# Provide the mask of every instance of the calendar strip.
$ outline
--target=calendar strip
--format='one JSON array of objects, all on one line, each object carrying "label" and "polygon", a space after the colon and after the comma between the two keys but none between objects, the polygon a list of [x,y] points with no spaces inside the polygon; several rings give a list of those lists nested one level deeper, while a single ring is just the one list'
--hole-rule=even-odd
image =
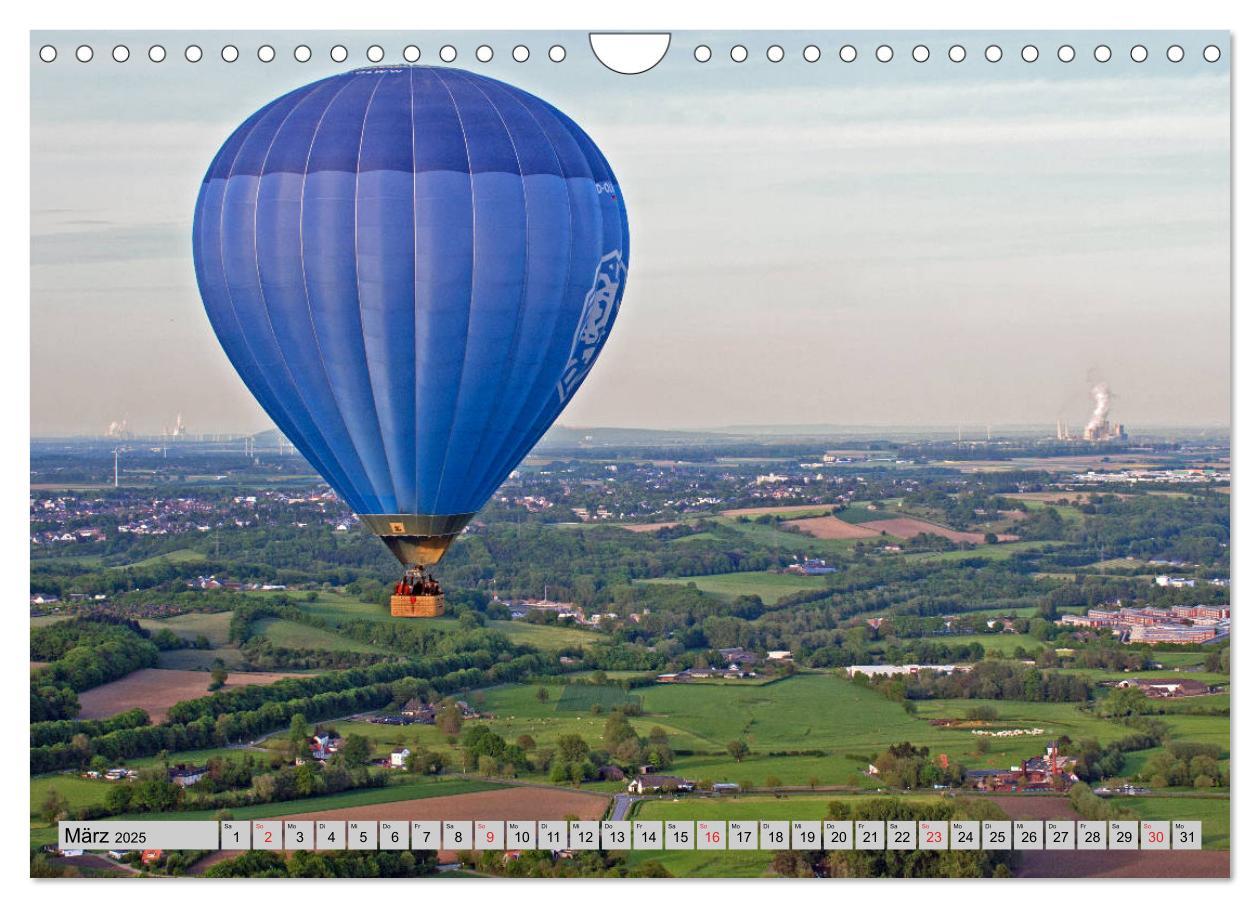
[{"label": "calendar strip", "polygon": [[581,821],[533,820],[271,820],[96,822],[62,821],[59,825],[60,850],[104,851],[154,849],[217,850],[548,850],[552,851],[789,850],[1016,850],[1202,850],[1202,821],[1193,820],[984,820],[625,820]]}]

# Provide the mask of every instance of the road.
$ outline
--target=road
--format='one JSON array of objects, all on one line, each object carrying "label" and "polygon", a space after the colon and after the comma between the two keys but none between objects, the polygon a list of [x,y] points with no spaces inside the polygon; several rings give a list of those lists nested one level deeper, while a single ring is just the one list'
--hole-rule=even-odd
[{"label": "road", "polygon": [[626,819],[634,803],[639,799],[627,794],[615,794],[613,806],[609,819],[616,821]]}]

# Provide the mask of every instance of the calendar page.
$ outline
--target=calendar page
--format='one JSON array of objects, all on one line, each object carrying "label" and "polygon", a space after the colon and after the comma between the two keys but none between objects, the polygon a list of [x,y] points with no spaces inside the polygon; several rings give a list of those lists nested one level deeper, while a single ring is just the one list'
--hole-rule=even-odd
[{"label": "calendar page", "polygon": [[30,32],[29,869],[35,878],[286,878],[1229,878],[1231,871],[1231,36],[1227,31],[306,30]]}]

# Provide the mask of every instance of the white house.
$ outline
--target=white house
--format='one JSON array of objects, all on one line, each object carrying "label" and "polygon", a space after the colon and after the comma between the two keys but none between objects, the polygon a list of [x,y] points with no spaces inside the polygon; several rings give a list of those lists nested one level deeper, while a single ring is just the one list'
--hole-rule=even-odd
[{"label": "white house", "polygon": [[631,793],[644,794],[659,791],[682,791],[686,792],[694,790],[695,782],[676,776],[647,773],[639,775],[628,783],[627,790]]},{"label": "white house", "polygon": [[410,749],[406,747],[394,749],[390,755],[390,763],[391,767],[400,768],[404,768],[407,760],[411,753]]}]

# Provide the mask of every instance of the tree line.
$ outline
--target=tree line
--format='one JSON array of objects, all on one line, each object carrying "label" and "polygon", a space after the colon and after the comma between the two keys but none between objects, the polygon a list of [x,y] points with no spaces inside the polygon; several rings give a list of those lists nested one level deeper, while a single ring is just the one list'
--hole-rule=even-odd
[{"label": "tree line", "polygon": [[143,726],[149,724],[150,718],[146,710],[136,707],[106,719],[96,720],[62,719],[30,723],[30,746],[39,747],[69,741],[77,735],[85,735],[90,738],[102,736],[116,730]]},{"label": "tree line", "polygon": [[1092,687],[1088,680],[1073,674],[1043,670],[1020,663],[998,660],[985,660],[975,664],[970,670],[950,673],[921,671],[914,675],[899,675],[887,678],[872,679],[860,673],[853,676],[856,683],[869,685],[894,701],[908,701],[932,699],[963,699],[1012,700],[1032,702],[1086,702],[1092,697]]}]

